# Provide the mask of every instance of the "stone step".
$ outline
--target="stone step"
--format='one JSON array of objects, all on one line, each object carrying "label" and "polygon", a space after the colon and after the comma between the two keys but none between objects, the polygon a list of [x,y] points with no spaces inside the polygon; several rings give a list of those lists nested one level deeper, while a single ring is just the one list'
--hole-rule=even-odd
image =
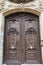
[{"label": "stone step", "polygon": [[[43,65],[43,64],[20,64],[23,65]],[[1,65],[5,65],[7,64],[3,64]]]},{"label": "stone step", "polygon": [[20,64],[23,65],[43,65],[43,64]]}]

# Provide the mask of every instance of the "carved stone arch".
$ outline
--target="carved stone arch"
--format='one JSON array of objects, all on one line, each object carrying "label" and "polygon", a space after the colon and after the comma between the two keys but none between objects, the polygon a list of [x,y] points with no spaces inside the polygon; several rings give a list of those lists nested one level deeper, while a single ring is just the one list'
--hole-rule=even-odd
[{"label": "carved stone arch", "polygon": [[4,17],[5,16],[9,15],[13,13],[20,12],[26,12],[34,14],[38,16],[40,16],[41,12],[30,8],[17,8],[13,9],[3,12]]},{"label": "carved stone arch", "polygon": [[37,11],[33,9],[27,8],[16,8],[14,9],[13,9],[3,12],[4,17],[7,17],[5,16],[9,15],[13,13],[20,12],[25,12],[35,14],[35,15],[40,16],[41,12]]}]

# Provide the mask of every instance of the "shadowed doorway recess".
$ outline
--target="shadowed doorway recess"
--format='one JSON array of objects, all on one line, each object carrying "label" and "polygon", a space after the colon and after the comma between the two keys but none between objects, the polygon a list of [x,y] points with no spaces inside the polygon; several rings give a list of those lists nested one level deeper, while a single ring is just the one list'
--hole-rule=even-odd
[{"label": "shadowed doorway recess", "polygon": [[8,0],[15,3],[25,3],[30,2],[35,0]]}]

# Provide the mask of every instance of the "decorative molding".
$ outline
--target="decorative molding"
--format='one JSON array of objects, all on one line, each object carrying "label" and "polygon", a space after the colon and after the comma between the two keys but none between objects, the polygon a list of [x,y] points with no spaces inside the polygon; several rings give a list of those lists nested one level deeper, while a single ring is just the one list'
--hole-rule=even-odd
[{"label": "decorative molding", "polygon": [[12,13],[21,12],[25,12],[32,13],[38,16],[40,16],[41,12],[39,11],[33,10],[35,9],[27,8],[14,8],[16,9],[11,9],[3,12],[2,14],[5,16],[10,15]]},{"label": "decorative molding", "polygon": [[39,6],[40,10],[42,10],[43,12],[43,0],[40,0],[39,2]]},{"label": "decorative molding", "polygon": [[18,3],[13,3],[7,0],[6,0],[4,1],[0,4],[0,12],[4,12],[10,10],[10,9],[21,8],[29,8],[34,9],[34,10],[43,12],[43,1],[38,0],[40,1],[37,0],[29,3],[24,3],[16,4]]}]

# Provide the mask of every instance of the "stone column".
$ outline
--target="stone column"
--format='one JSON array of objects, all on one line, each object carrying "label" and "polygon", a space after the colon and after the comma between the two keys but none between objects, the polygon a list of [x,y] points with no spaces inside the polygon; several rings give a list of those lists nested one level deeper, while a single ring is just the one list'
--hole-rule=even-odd
[{"label": "stone column", "polygon": [[40,24],[40,30],[41,42],[41,46],[42,58],[42,64],[43,62],[43,12],[42,12],[39,18]]},{"label": "stone column", "polygon": [[3,57],[3,40],[4,28],[3,30],[4,26],[3,28],[4,20],[2,13],[0,13],[0,65],[2,65]]}]

